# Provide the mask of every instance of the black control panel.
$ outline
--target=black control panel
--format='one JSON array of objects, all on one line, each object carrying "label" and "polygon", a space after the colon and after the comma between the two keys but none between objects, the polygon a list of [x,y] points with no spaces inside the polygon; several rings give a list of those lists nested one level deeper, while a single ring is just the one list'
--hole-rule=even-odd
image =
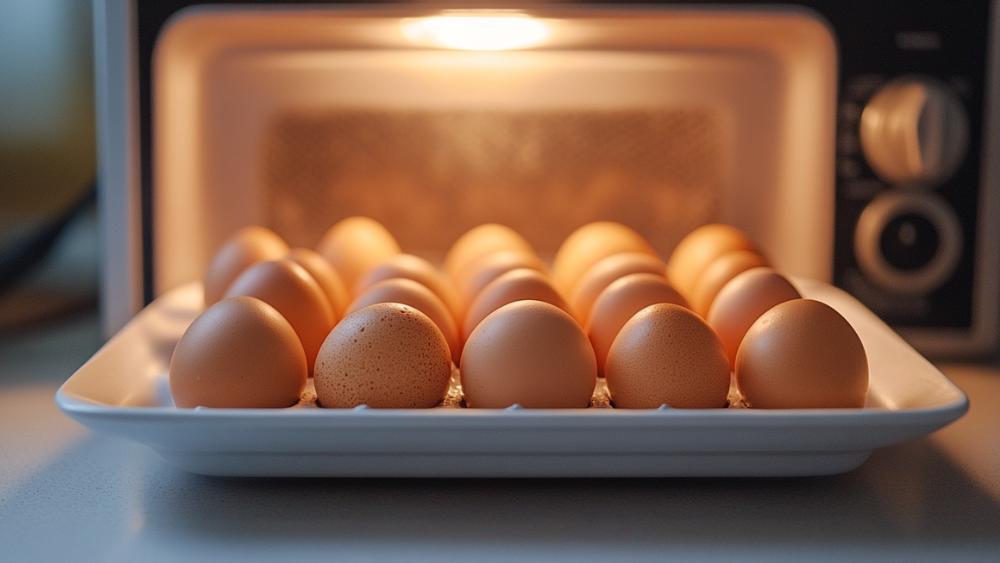
[{"label": "black control panel", "polygon": [[928,328],[968,328],[972,324],[984,114],[984,94],[989,44],[990,2],[864,2],[855,19],[848,22],[849,14],[827,13],[837,31],[841,58],[836,171],[835,283],[858,297],[890,324],[899,327]]}]

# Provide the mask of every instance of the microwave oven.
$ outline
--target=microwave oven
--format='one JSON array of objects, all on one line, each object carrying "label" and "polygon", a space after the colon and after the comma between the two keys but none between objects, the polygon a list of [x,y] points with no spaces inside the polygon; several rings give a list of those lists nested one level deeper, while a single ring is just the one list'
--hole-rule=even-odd
[{"label": "microwave oven", "polygon": [[505,223],[526,235],[541,253],[552,253],[572,229],[597,218],[621,221],[643,233],[665,257],[683,234],[708,221],[732,222],[753,235],[781,271],[834,283],[856,296],[927,354],[968,354],[995,348],[1000,320],[1000,221],[997,5],[991,0],[940,0],[902,4],[888,0],[712,1],[605,3],[582,2],[353,4],[323,1],[98,0],[95,5],[103,269],[102,298],[105,329],[112,332],[164,290],[198,278],[216,246],[238,227],[256,223],[271,227],[294,245],[313,247],[327,226],[348,215],[368,215],[388,226],[407,251],[437,258],[460,233],[484,221]]}]

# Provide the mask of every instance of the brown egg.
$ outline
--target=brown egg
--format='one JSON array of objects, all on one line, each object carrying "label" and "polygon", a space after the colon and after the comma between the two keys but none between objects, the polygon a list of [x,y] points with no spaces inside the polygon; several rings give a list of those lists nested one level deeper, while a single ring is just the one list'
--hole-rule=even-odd
[{"label": "brown egg", "polygon": [[397,303],[378,303],[349,314],[330,334],[323,344],[315,364],[315,386],[320,406],[330,408],[348,408],[363,405],[374,408],[428,408],[436,406],[444,396],[450,381],[452,365],[447,342],[435,323],[425,314],[410,306]]},{"label": "brown egg", "polygon": [[633,230],[619,223],[602,221],[588,224],[579,228],[567,237],[558,250],[555,256],[552,269],[553,284],[565,295],[572,295],[577,282],[594,264],[611,255],[628,252],[644,253],[655,256],[655,251],[645,239]]},{"label": "brown egg", "polygon": [[466,314],[463,326],[463,338],[467,339],[476,326],[492,312],[507,304],[522,300],[533,300],[549,303],[569,313],[569,306],[544,275],[535,270],[520,268],[505,273],[488,284],[473,301]]},{"label": "brown egg", "polygon": [[311,250],[303,248],[295,248],[286,257],[301,266],[309,273],[320,286],[331,305],[333,310],[335,321],[343,316],[350,301],[349,292],[337,273],[328,262],[317,253]]},{"label": "brown egg", "polygon": [[449,347],[453,360],[457,364],[460,358],[461,346],[458,329],[450,312],[441,300],[425,286],[411,279],[399,278],[393,278],[378,282],[371,286],[352,303],[348,310],[349,314],[368,306],[379,303],[400,303],[413,307],[428,316],[440,329]]},{"label": "brown egg", "polygon": [[868,385],[868,362],[862,342],[850,324],[836,311],[824,303],[808,299],[796,299],[779,304],[766,312],[755,321],[746,334],[737,353],[735,372],[737,385],[748,404],[754,408],[859,408],[864,406]]},{"label": "brown egg", "polygon": [[487,285],[501,275],[515,269],[526,268],[545,273],[545,264],[536,255],[518,251],[502,251],[482,256],[471,263],[458,276],[456,286],[460,300],[466,310],[472,302]]},{"label": "brown egg", "polygon": [[276,234],[267,228],[256,226],[242,228],[230,237],[216,253],[204,274],[204,306],[210,306],[221,299],[232,282],[245,270],[258,262],[279,259],[288,252],[288,245]]},{"label": "brown egg", "polygon": [[410,279],[422,284],[434,293],[447,307],[454,320],[459,313],[458,298],[450,282],[446,279],[427,261],[422,258],[408,254],[397,254],[387,259],[367,272],[358,282],[355,287],[354,294],[361,295],[369,288],[377,283],[388,279],[399,278]]},{"label": "brown egg", "polygon": [[584,408],[589,407],[596,381],[596,366],[593,352],[585,335],[572,317],[556,306],[538,301],[518,301],[504,306],[487,316],[470,335],[463,352],[460,372],[464,396],[468,406],[475,408],[503,408],[516,404],[528,408]]},{"label": "brown egg", "polygon": [[644,253],[628,252],[614,255],[603,259],[597,263],[587,271],[576,285],[576,288],[570,298],[570,303],[581,323],[586,324],[592,306],[600,293],[614,281],[629,274],[640,273],[649,273],[663,276],[666,266],[658,257]]},{"label": "brown egg", "polygon": [[305,269],[288,259],[261,262],[247,270],[236,279],[226,293],[227,298],[244,295],[258,298],[272,306],[287,319],[301,340],[308,364],[312,365],[321,344],[335,324],[333,312],[330,304],[319,285]]},{"label": "brown egg", "polygon": [[739,274],[753,268],[767,266],[767,261],[760,255],[751,251],[740,250],[726,253],[714,260],[703,272],[696,282],[689,302],[693,310],[703,317],[707,315],[712,303],[720,290],[732,279]]},{"label": "brown egg", "polygon": [[475,260],[481,256],[501,251],[519,251],[529,254],[535,254],[534,248],[518,233],[506,226],[493,223],[478,226],[468,231],[455,241],[445,256],[444,265],[444,271],[453,280],[457,278],[462,270]]},{"label": "brown egg", "polygon": [[611,345],[621,329],[632,316],[647,306],[659,303],[671,303],[687,307],[686,301],[667,281],[664,277],[656,274],[640,273],[623,277],[610,284],[598,297],[591,309],[587,326],[587,332],[596,354],[599,368],[603,370]]},{"label": "brown egg", "polygon": [[736,276],[726,284],[713,301],[706,318],[718,335],[732,366],[740,343],[754,321],[771,308],[783,302],[800,298],[800,294],[788,280],[770,268],[761,267],[751,269]]},{"label": "brown egg", "polygon": [[254,297],[236,297],[222,300],[210,307],[194,320],[181,337],[173,352],[169,372],[170,389],[176,405],[183,408],[200,406],[230,408],[278,408],[292,406],[298,402],[307,379],[307,364],[302,346],[291,325],[276,309]]},{"label": "brown egg", "polygon": [[351,217],[339,221],[325,233],[318,246],[318,252],[333,266],[349,290],[353,290],[359,280],[366,272],[401,251],[390,232],[378,222],[368,217]]},{"label": "brown egg", "polygon": [[674,408],[718,408],[726,406],[730,381],[729,365],[720,342],[712,329],[691,311],[681,306],[661,303],[644,308],[628,321],[617,336],[609,352],[605,370],[609,393],[616,408],[654,409],[664,405]]},{"label": "brown egg", "polygon": [[695,285],[705,268],[718,257],[730,251],[741,250],[757,251],[757,247],[744,232],[732,226],[720,224],[709,224],[696,229],[683,238],[674,250],[668,262],[667,275],[672,285],[690,301],[693,297]]}]

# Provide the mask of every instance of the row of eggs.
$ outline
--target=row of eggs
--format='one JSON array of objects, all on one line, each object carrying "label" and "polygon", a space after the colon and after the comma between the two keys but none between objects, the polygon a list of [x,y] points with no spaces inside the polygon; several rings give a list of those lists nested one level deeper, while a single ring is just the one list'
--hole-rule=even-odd
[{"label": "row of eggs", "polygon": [[402,253],[391,233],[371,218],[351,217],[332,226],[315,250],[289,248],[278,235],[260,226],[241,229],[218,250],[204,276],[205,311],[195,319],[176,346],[170,368],[171,391],[178,407],[288,407],[298,402],[308,376],[313,376],[320,407],[422,408],[438,405],[448,388],[454,366],[458,366],[465,403],[471,407],[579,408],[589,406],[598,376],[605,376],[613,405],[619,408],[713,408],[726,406],[732,375],[745,402],[757,408],[862,407],[868,384],[867,361],[861,341],[847,321],[827,305],[803,298],[792,284],[772,268],[746,234],[728,225],[706,225],[685,236],[665,264],[642,235],[619,223],[597,222],[582,226],[563,242],[549,270],[524,238],[504,225],[488,224],[471,229],[452,245],[440,271],[418,256]]}]

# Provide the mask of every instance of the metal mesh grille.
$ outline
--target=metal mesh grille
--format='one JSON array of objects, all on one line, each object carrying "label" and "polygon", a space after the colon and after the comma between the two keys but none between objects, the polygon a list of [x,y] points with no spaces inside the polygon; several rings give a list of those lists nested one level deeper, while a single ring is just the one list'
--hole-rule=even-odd
[{"label": "metal mesh grille", "polygon": [[289,113],[277,116],[264,140],[262,166],[267,222],[295,244],[313,245],[328,226],[344,216],[364,213],[382,222],[396,235],[404,249],[433,255],[446,249],[456,237],[472,226],[489,221],[505,223],[523,233],[544,254],[553,252],[566,235],[581,224],[598,219],[620,220],[639,230],[665,253],[689,229],[715,217],[721,180],[721,133],[716,114],[700,109],[594,111],[396,112],[355,110]]}]

